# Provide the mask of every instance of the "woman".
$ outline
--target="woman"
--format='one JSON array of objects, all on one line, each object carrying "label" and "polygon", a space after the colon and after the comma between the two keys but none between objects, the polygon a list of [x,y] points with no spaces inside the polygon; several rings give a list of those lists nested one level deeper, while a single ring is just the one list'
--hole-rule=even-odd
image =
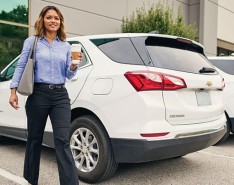
[{"label": "woman", "polygon": [[[48,6],[43,8],[35,25],[36,36],[38,36],[38,41],[36,47],[35,80],[33,94],[28,97],[26,104],[27,123],[28,129],[28,134],[25,158],[24,167],[24,177],[29,183],[34,185],[38,184],[40,158],[43,135],[46,123],[47,117],[50,117],[53,129],[55,149],[60,180],[60,185],[78,185],[79,183],[75,165],[71,152],[69,142],[69,131],[71,115],[70,100],[66,89],[64,85],[66,78],[70,79],[74,76],[78,68],[77,64],[72,64],[71,59],[71,49],[69,43],[65,42],[66,36],[64,30],[64,19],[59,9],[53,6]],[[17,88],[29,55],[30,50],[34,42],[35,36],[31,36],[25,40],[22,52],[16,68],[10,88],[11,88],[11,94],[9,102],[13,108],[18,109],[18,98],[16,92]],[[81,60],[81,53],[79,53],[78,59]]]}]

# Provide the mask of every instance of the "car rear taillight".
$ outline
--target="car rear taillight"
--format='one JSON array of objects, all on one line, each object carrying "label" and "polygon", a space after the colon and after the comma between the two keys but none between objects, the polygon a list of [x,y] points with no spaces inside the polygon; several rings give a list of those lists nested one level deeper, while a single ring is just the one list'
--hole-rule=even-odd
[{"label": "car rear taillight", "polygon": [[133,71],[129,72],[126,72],[124,75],[136,90],[137,91],[156,90],[175,90],[183,88],[186,88],[187,86],[185,82],[182,78],[175,76],[167,74],[157,72],[147,71]]},{"label": "car rear taillight", "polygon": [[222,84],[222,85],[221,89],[224,90],[225,86],[225,82],[223,77]]},{"label": "car rear taillight", "polygon": [[221,90],[224,90],[225,86],[225,82],[223,77],[222,81]]}]

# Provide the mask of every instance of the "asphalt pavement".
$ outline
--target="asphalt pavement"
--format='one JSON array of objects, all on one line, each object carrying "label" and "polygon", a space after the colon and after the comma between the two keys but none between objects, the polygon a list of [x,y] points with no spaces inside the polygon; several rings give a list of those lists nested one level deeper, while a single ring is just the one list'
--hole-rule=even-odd
[{"label": "asphalt pavement", "polygon": [[[170,159],[138,164],[120,164],[116,174],[111,178],[103,182],[95,184],[98,185],[171,185],[234,185],[234,139],[234,135],[232,135],[224,144],[217,146],[212,146],[208,148],[185,156],[180,158]],[[18,185],[20,184],[25,185],[28,183],[22,178],[23,170],[23,166],[25,147],[25,142],[9,139],[0,140],[0,185]],[[57,169],[55,153],[54,149],[43,147],[41,159],[39,185],[59,185],[58,173]],[[80,185],[88,185],[85,183],[80,181]]]}]

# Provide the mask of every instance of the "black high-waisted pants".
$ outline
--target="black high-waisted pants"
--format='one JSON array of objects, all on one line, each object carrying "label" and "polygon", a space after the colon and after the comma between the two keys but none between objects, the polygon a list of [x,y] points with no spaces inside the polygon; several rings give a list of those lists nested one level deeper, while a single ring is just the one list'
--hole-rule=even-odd
[{"label": "black high-waisted pants", "polygon": [[39,171],[41,150],[43,138],[44,131],[46,123],[48,116],[50,117],[53,129],[55,148],[58,168],[60,181],[60,185],[78,185],[79,183],[75,165],[74,160],[71,153],[69,142],[69,134],[71,113],[70,102],[66,88],[56,89],[50,89],[46,87],[40,87],[36,86],[32,95],[29,96],[26,103],[26,110],[27,118],[28,134],[26,150],[24,166],[24,178],[30,183],[34,185],[38,184]]}]

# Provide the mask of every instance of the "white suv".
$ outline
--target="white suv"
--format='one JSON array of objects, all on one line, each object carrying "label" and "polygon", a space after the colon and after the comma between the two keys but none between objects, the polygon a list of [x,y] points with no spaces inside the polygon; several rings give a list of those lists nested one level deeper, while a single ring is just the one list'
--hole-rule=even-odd
[{"label": "white suv", "polygon": [[[203,48],[200,44],[190,40],[173,36],[152,34],[114,34],[110,35],[85,36],[67,39],[69,43],[81,43],[84,55],[82,64],[76,76],[65,84],[71,98],[72,113],[70,139],[70,144],[80,179],[86,182],[97,182],[105,179],[114,174],[119,163],[136,163],[182,156],[205,148],[214,144],[222,138],[226,131],[226,121],[222,101],[223,78],[219,75],[204,55]],[[16,59],[2,71],[0,86],[0,135],[26,140],[26,119],[24,107],[26,97],[19,96],[20,109],[16,111],[10,107],[8,101],[10,94],[9,86],[11,82],[11,78],[18,59]],[[53,147],[53,141],[51,124],[48,119],[44,137],[44,144]]]},{"label": "white suv", "polygon": [[209,61],[216,67],[216,69],[223,78],[224,78],[225,82],[225,88],[223,92],[223,99],[225,112],[227,119],[227,131],[223,138],[216,144],[220,144],[222,143],[229,137],[230,133],[230,132],[234,133],[234,89],[234,57],[230,57],[226,56],[220,57],[221,56],[217,57],[208,57]]}]

